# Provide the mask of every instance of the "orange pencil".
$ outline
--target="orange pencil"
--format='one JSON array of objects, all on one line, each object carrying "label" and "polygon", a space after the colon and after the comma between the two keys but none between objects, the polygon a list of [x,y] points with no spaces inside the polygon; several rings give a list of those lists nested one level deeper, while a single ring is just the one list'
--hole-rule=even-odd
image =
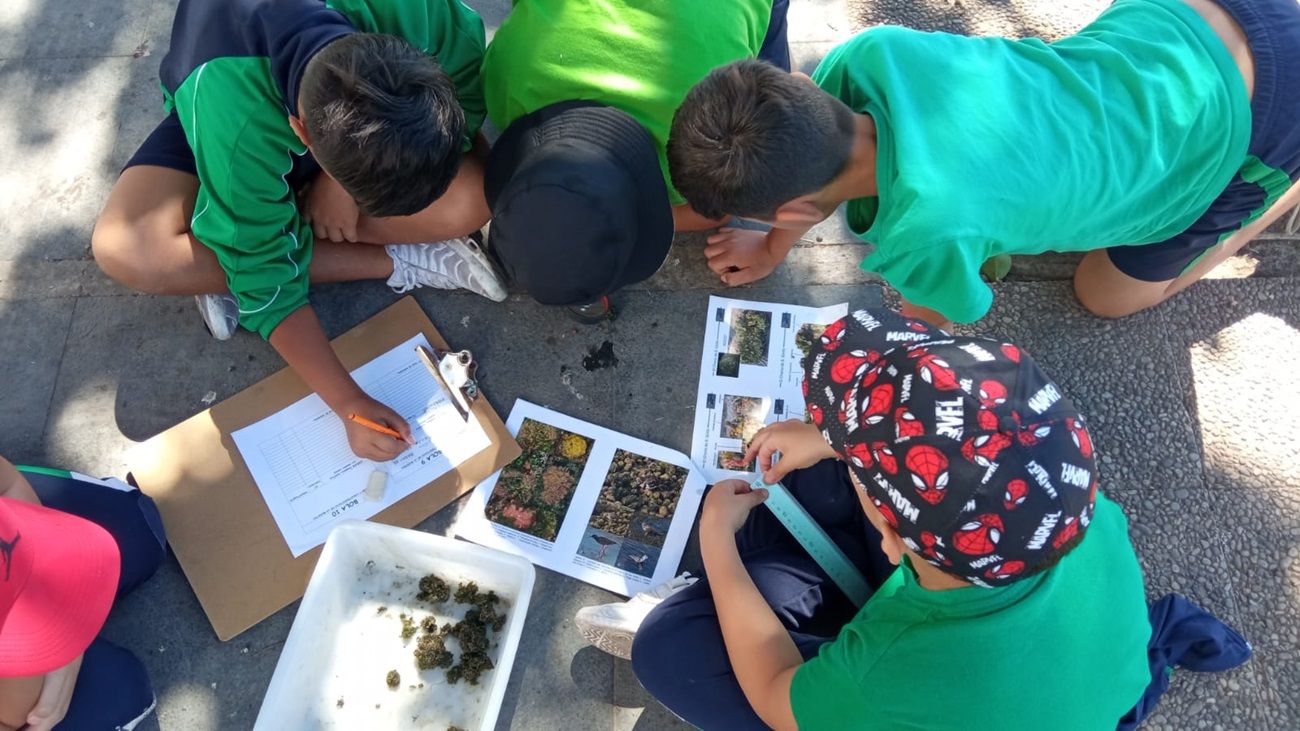
[{"label": "orange pencil", "polygon": [[348,415],[348,419],[377,432],[390,436],[404,442],[408,441],[398,432],[388,427],[353,413]]}]

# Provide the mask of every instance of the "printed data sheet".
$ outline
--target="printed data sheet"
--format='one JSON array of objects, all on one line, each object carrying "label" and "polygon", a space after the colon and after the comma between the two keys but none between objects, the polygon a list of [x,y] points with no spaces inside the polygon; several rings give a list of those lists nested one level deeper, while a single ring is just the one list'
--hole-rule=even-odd
[{"label": "printed data sheet", "polygon": [[752,476],[756,466],[744,460],[746,446],[755,433],[769,422],[805,418],[802,384],[806,354],[828,324],[847,315],[847,304],[819,308],[731,299],[711,296],[703,348],[691,457],[704,471],[709,484],[732,477]]},{"label": "printed data sheet", "polygon": [[[342,422],[315,393],[231,435],[234,440],[294,557],[323,543],[333,526],[342,519],[367,519],[434,480],[489,446],[490,440],[475,416],[464,422],[452,402],[417,356],[416,346],[430,347],[422,333],[354,370],[351,375],[366,393],[398,412],[410,425],[416,442],[391,462],[377,463],[357,457],[350,448]],[[372,499],[364,493],[372,472],[387,473],[383,495]]]}]

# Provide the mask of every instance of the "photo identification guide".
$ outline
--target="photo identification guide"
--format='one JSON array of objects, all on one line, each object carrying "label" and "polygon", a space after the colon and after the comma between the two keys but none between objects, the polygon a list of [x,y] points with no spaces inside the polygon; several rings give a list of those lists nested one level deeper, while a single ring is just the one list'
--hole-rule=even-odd
[{"label": "photo identification guide", "polygon": [[805,357],[826,326],[849,314],[847,303],[820,308],[764,302],[753,302],[713,296],[709,301],[696,406],[691,457],[704,471],[709,484],[728,478],[753,478],[758,470],[743,459],[745,448],[754,434],[765,425],[779,421],[805,418],[805,402],[802,390]]},{"label": "photo identification guide", "polygon": [[[392,461],[379,463],[357,457],[351,450],[342,420],[314,393],[261,420],[231,434],[294,558],[323,543],[334,525],[343,519],[367,519],[450,471],[490,445],[490,439],[474,415],[465,422],[450,399],[417,356],[416,346],[430,347],[427,338],[421,333],[351,372],[352,377],[365,392],[406,418],[416,442]],[[388,474],[384,493],[376,500],[363,494],[371,474],[377,470]]]},{"label": "photo identification guide", "polygon": [[585,422],[523,400],[517,400],[505,424],[524,451],[518,459],[477,486],[453,528],[458,537],[522,556],[536,564],[627,597],[675,576],[706,485],[705,479],[682,453]]}]

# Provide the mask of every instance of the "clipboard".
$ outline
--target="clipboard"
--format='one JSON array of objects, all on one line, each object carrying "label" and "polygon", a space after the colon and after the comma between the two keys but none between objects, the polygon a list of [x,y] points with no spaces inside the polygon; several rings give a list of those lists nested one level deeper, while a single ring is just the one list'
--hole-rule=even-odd
[{"label": "clipboard", "polygon": [[[140,489],[154,499],[161,513],[171,546],[220,641],[231,639],[302,596],[320,554],[320,546],[294,559],[233,441],[230,433],[259,420],[312,393],[292,370],[287,368],[136,446],[127,457],[130,471]],[[475,400],[471,411],[489,437],[489,447],[370,519],[376,522],[407,528],[415,526],[474,487],[520,454],[520,449],[485,397]],[[332,341],[332,348],[350,371],[422,332],[435,347],[449,347],[414,298],[407,296]]]}]

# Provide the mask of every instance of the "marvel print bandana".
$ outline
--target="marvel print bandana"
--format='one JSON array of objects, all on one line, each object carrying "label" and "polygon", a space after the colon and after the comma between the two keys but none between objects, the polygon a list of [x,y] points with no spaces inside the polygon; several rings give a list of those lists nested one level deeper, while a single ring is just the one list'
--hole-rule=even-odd
[{"label": "marvel print bandana", "polygon": [[809,416],[862,484],[874,504],[912,550],[946,572],[982,586],[1006,585],[1049,559],[1070,540],[1084,531],[1091,519],[1098,477],[1090,435],[1073,405],[1027,355],[1013,345],[980,338],[958,337],[888,310],[861,310],[829,326],[814,345],[803,382]]}]

